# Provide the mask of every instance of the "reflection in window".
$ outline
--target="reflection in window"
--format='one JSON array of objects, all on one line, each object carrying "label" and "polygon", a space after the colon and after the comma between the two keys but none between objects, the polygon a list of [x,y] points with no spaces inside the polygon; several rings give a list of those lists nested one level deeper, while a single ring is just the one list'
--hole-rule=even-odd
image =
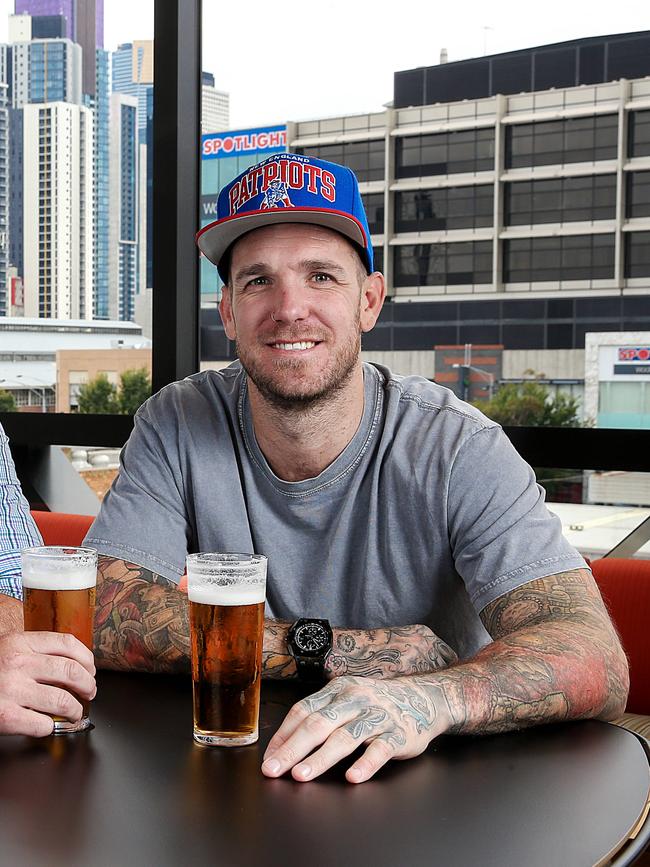
[{"label": "reflection in window", "polygon": [[360,182],[368,181],[384,180],[385,143],[383,138],[374,140],[358,142],[351,142],[329,145],[322,145],[300,148],[296,152],[309,156],[344,165],[353,170]]},{"label": "reflection in window", "polygon": [[467,172],[489,171],[494,169],[494,129],[490,127],[417,136],[407,136],[398,138],[396,142],[396,177],[417,177]]},{"label": "reflection in window", "polygon": [[612,114],[524,124],[516,124],[508,127],[506,131],[506,167],[511,168],[579,162],[589,162],[617,158],[617,115]]},{"label": "reflection in window", "polygon": [[628,172],[626,182],[627,186],[626,191],[626,217],[630,218],[650,216],[650,171],[642,172]]},{"label": "reflection in window", "polygon": [[635,157],[650,156],[650,110],[639,111],[631,112],[629,116],[628,139],[628,157]]},{"label": "reflection in window", "polygon": [[395,226],[397,232],[411,232],[433,230],[447,230],[493,226],[494,193],[492,185],[480,185],[437,189],[397,192],[395,200]]},{"label": "reflection in window", "polygon": [[614,277],[614,235],[608,234],[516,239],[505,242],[504,255],[504,281],[509,283],[555,281],[609,279]]},{"label": "reflection in window", "polygon": [[615,218],[616,210],[616,175],[609,174],[509,183],[505,185],[505,225],[530,225],[540,223],[549,223],[577,221],[595,221]]},{"label": "reflection in window", "polygon": [[489,241],[481,242],[463,242],[448,244],[401,245],[394,248],[394,281],[396,286],[466,285],[492,282],[492,243]]},{"label": "reflection in window", "polygon": [[383,234],[384,230],[384,193],[362,194],[362,200],[366,213],[371,234]]},{"label": "reflection in window", "polygon": [[625,233],[625,276],[630,278],[650,276],[650,232]]}]

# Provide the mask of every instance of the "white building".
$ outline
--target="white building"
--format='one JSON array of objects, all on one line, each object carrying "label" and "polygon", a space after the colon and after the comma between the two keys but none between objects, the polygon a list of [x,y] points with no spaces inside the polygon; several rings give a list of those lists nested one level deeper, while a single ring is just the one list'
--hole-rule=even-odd
[{"label": "white building", "polygon": [[23,231],[25,316],[63,319],[83,319],[92,317],[93,237],[93,120],[91,110],[82,106],[59,102],[24,105],[23,147],[24,196]]},{"label": "white building", "polygon": [[215,86],[214,76],[210,73],[202,72],[201,134],[224,131],[230,129],[229,110],[229,93],[219,90]]}]

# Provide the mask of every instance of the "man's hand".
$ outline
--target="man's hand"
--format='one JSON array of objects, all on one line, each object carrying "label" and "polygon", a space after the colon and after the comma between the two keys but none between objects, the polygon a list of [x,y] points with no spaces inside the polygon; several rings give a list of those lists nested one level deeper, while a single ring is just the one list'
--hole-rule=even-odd
[{"label": "man's hand", "polygon": [[304,781],[317,777],[365,743],[368,747],[346,772],[348,782],[359,783],[368,780],[390,759],[407,759],[421,754],[433,738],[445,731],[451,723],[444,701],[438,707],[432,697],[432,693],[416,684],[413,678],[396,678],[386,681],[357,677],[344,676],[334,680],[321,690],[294,705],[267,747],[262,768],[264,775],[277,777],[290,770],[295,780]]},{"label": "man's hand", "polygon": [[49,715],[60,716],[71,721],[81,720],[82,706],[75,696],[90,700],[96,695],[94,655],[87,647],[72,635],[47,632],[14,632],[0,638],[0,734],[25,735],[40,737],[50,735],[53,730],[53,720]]},{"label": "man's hand", "polygon": [[[412,674],[422,674],[442,669],[457,662],[457,654],[428,627],[423,625],[411,625],[399,627],[382,627],[366,630],[333,627],[333,648],[325,663],[325,676],[329,679],[347,675],[380,678],[390,678]],[[287,648],[287,636],[290,626],[290,622],[265,620],[263,663],[263,676],[271,678],[289,678],[297,676],[295,662]]]}]

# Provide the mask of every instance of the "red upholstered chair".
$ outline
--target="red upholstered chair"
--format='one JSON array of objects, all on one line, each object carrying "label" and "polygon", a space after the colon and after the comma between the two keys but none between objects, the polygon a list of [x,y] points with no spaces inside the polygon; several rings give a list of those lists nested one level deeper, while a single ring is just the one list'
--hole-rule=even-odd
[{"label": "red upholstered chair", "polygon": [[80,546],[94,519],[93,516],[80,515],[57,512],[37,511],[32,511],[32,515],[43,538],[44,544],[49,545],[59,545]]},{"label": "red upholstered chair", "polygon": [[592,571],[618,631],[630,663],[630,691],[625,715],[618,722],[650,738],[650,560],[604,558],[591,563]]}]

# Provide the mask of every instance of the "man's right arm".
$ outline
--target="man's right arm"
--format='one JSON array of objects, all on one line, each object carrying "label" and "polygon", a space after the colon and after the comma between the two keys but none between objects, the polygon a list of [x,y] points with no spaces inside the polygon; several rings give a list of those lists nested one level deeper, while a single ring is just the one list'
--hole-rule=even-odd
[{"label": "man's right arm", "polygon": [[[188,599],[175,583],[143,567],[107,556],[100,556],[99,565],[95,627],[95,659],[98,667],[129,671],[172,672],[189,670],[190,649]],[[423,673],[444,668],[457,661],[456,654],[425,625],[369,629],[333,628],[333,649],[326,663],[326,676],[355,675],[381,678]],[[266,619],[265,626],[262,673],[264,677],[279,679],[296,677],[295,663],[287,647],[288,622]]]}]

